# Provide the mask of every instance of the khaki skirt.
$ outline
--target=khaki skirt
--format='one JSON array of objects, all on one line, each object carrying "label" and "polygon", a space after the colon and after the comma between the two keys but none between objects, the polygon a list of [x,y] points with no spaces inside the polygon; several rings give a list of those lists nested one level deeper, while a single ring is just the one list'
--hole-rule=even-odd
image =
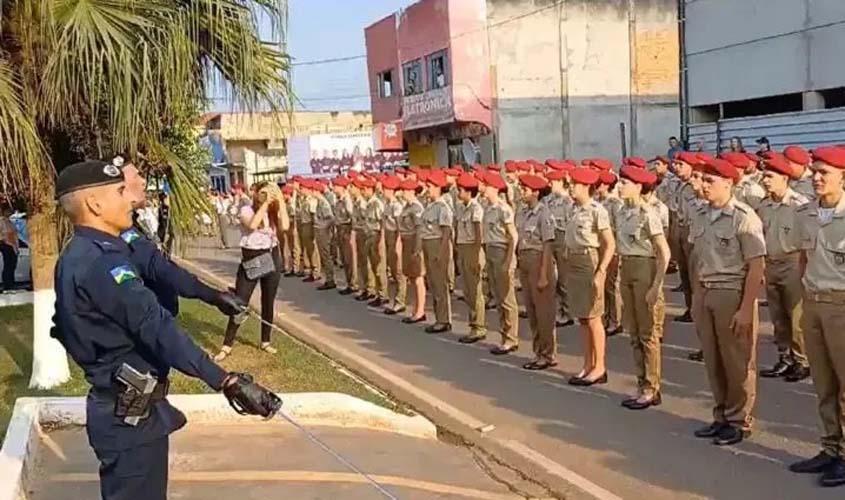
[{"label": "khaki skirt", "polygon": [[402,245],[402,272],[408,279],[413,279],[424,276],[423,254],[420,247],[416,253],[412,253],[412,247],[415,242],[416,235],[401,235]]},{"label": "khaki skirt", "polygon": [[581,251],[568,252],[566,286],[569,311],[570,316],[576,319],[583,320],[602,316],[604,312],[604,295],[603,284],[597,289],[594,285],[594,278],[599,258],[597,249],[592,248]]}]

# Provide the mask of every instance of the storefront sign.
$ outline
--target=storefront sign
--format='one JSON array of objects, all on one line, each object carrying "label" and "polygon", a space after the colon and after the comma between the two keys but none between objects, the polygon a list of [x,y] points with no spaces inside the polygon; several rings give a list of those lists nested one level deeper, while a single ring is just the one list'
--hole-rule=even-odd
[{"label": "storefront sign", "polygon": [[374,129],[374,143],[376,151],[403,151],[403,145],[402,122],[399,120],[386,123],[376,123]]},{"label": "storefront sign", "polygon": [[421,94],[403,97],[402,107],[403,129],[408,130],[423,128],[450,122],[454,120],[454,111],[450,85],[439,89],[430,90]]}]

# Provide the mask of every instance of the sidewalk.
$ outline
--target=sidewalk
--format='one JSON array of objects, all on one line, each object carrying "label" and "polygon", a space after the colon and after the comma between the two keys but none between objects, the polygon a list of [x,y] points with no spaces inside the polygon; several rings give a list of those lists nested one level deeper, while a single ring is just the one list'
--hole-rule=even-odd
[{"label": "sidewalk", "polygon": [[[781,498],[840,499],[842,491],[817,488],[814,477],[792,475],[785,469],[788,463],[818,452],[816,398],[810,383],[788,384],[779,380],[759,379],[757,421],[753,437],[736,447],[719,448],[691,436],[694,429],[709,422],[711,401],[703,364],[687,361],[686,354],[694,349],[697,341],[691,325],[667,322],[664,349],[664,405],[642,412],[632,412],[619,407],[619,402],[635,388],[628,337],[618,336],[608,341],[609,384],[599,388],[583,389],[566,385],[566,378],[579,368],[580,339],[576,328],[559,329],[560,367],[545,373],[526,373],[518,367],[531,356],[527,326],[523,320],[520,330],[523,342],[518,355],[498,358],[486,352],[498,336],[491,334],[487,341],[468,347],[455,342],[466,330],[464,303],[454,302],[454,333],[438,336],[426,335],[421,328],[411,327],[333,292],[320,292],[296,279],[285,278],[280,285],[278,310],[324,339],[374,363],[484,423],[496,426],[490,434],[517,444],[528,453],[539,453],[623,498],[673,499],[678,498],[762,499]],[[206,248],[189,255],[193,262],[231,281],[238,264],[238,251],[220,252]],[[771,326],[766,324],[760,344],[760,367],[774,362],[775,350],[770,338]],[[669,294],[670,313],[678,313],[679,294]],[[496,326],[494,314],[488,314],[488,323]]]}]

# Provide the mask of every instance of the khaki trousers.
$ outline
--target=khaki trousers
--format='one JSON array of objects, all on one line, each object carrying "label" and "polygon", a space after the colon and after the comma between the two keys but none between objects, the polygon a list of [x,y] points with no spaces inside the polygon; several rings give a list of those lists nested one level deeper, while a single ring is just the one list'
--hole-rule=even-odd
[{"label": "khaki trousers", "polygon": [[434,304],[436,323],[445,324],[451,324],[451,296],[448,287],[448,262],[452,259],[451,244],[444,253],[442,249],[441,238],[422,240],[426,275],[428,279]]},{"label": "khaki trousers", "polygon": [[322,265],[322,272],[324,280],[328,283],[335,283],[335,277],[334,260],[332,256],[332,251],[333,231],[331,226],[326,228],[315,229],[316,243]]},{"label": "khaki trousers", "polygon": [[462,280],[462,290],[469,309],[469,324],[472,335],[486,335],[486,319],[485,300],[482,283],[482,269],[483,253],[479,245],[473,244],[456,244],[460,272]]},{"label": "khaki trousers", "polygon": [[678,269],[683,290],[684,298],[687,309],[690,309],[692,305],[692,274],[694,267],[691,263],[692,244],[688,241],[689,233],[689,227],[679,225],[677,231],[679,240],[677,244],[679,252],[675,257],[678,265]]},{"label": "khaki trousers", "polygon": [[559,310],[562,318],[566,319],[570,318],[569,313],[566,282],[567,256],[565,241],[565,233],[562,231],[556,231],[556,237],[553,246],[553,250],[554,258],[557,270],[556,291],[558,299]]},{"label": "khaki trousers", "polygon": [[303,271],[302,261],[301,242],[298,229],[299,223],[296,221],[291,221],[290,228],[285,234],[286,239],[292,261],[292,266],[291,270],[298,273]]},{"label": "khaki trousers", "polygon": [[731,321],[741,305],[742,292],[738,290],[705,288],[702,293],[699,318],[696,319],[709,380],[714,399],[713,417],[715,422],[732,424],[746,430],[754,424],[752,414],[756,397],[757,370],[756,363],[756,350],[759,322],[757,306],[755,301],[751,333],[744,336],[737,336],[731,328]]},{"label": "khaki trousers", "polygon": [[375,293],[378,297],[387,298],[387,285],[385,263],[384,254],[385,256],[385,245],[380,232],[371,232],[366,234],[366,238],[367,257],[366,261],[370,271],[374,277]]},{"label": "khaki trousers", "polygon": [[518,266],[523,287],[522,292],[533,340],[533,349],[537,358],[549,361],[555,361],[557,349],[556,340],[556,324],[555,289],[554,285],[556,281],[553,266],[549,265],[545,277],[548,284],[542,291],[536,286],[541,277],[542,259],[542,251],[532,250],[519,251],[518,258]]},{"label": "khaki trousers", "polygon": [[502,339],[502,346],[508,347],[519,344],[518,333],[518,311],[513,280],[513,266],[506,265],[507,257],[507,249],[501,246],[487,245],[485,249],[488,281],[495,300],[499,314],[499,329]]},{"label": "khaki trousers", "polygon": [[302,248],[304,265],[305,271],[313,276],[318,276],[320,272],[319,257],[316,250],[314,228],[312,223],[303,223],[300,228],[300,233],[302,241]]},{"label": "khaki trousers", "polygon": [[350,288],[356,288],[355,271],[355,262],[352,238],[352,229],[350,224],[342,224],[337,227],[337,239],[338,249],[342,264],[346,281],[346,286]]},{"label": "khaki trousers", "polygon": [[619,326],[622,320],[622,302],[620,294],[620,288],[619,269],[620,265],[618,255],[614,255],[609,264],[605,278],[604,297],[605,306],[604,317],[605,323],[611,326]]},{"label": "khaki trousers", "polygon": [[385,231],[385,245],[387,268],[389,286],[393,283],[394,291],[389,293],[395,308],[405,307],[406,303],[407,289],[407,279],[403,272],[402,259],[397,253],[399,246],[398,242],[400,237],[397,231]]},{"label": "khaki trousers", "polygon": [[821,443],[824,450],[829,455],[845,459],[845,381],[845,315],[845,293],[838,292],[839,297],[805,295],[803,303],[803,315],[802,322],[804,338],[814,386],[818,397],[818,408],[822,433]]},{"label": "khaki trousers", "polygon": [[808,364],[801,325],[803,289],[799,267],[799,253],[795,253],[784,258],[776,259],[766,259],[765,273],[766,283],[766,293],[770,317],[773,324],[775,340],[781,357],[789,358],[791,362],[804,366]]},{"label": "khaki trousers", "polygon": [[354,230],[355,243],[358,284],[358,290],[362,293],[374,294],[374,277],[370,270],[368,263],[368,251],[366,235],[363,230]]},{"label": "khaki trousers", "polygon": [[646,295],[652,284],[657,268],[656,259],[648,257],[622,256],[621,261],[621,278],[620,283],[623,313],[622,317],[624,329],[630,336],[640,395],[651,396],[660,391],[661,371],[661,339],[665,313],[665,305],[662,287],[657,302],[653,308],[646,302]]}]

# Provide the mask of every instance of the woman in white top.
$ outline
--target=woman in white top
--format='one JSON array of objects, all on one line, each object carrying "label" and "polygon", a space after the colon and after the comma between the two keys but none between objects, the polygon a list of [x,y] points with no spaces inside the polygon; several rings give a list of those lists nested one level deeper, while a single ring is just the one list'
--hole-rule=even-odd
[{"label": "woman in white top", "polygon": [[[270,344],[270,333],[274,315],[274,303],[280,279],[280,272],[282,268],[277,231],[286,229],[288,222],[286,212],[280,209],[281,203],[281,193],[276,187],[265,182],[253,185],[253,203],[242,207],[239,214],[242,236],[240,243],[242,251],[242,262],[237,271],[235,294],[248,303],[256,285],[260,283],[261,293],[261,316],[267,324],[261,325],[261,349],[273,355],[276,351]],[[215,361],[222,361],[230,354],[239,326],[234,319],[230,317],[221,352],[215,357]]]}]

